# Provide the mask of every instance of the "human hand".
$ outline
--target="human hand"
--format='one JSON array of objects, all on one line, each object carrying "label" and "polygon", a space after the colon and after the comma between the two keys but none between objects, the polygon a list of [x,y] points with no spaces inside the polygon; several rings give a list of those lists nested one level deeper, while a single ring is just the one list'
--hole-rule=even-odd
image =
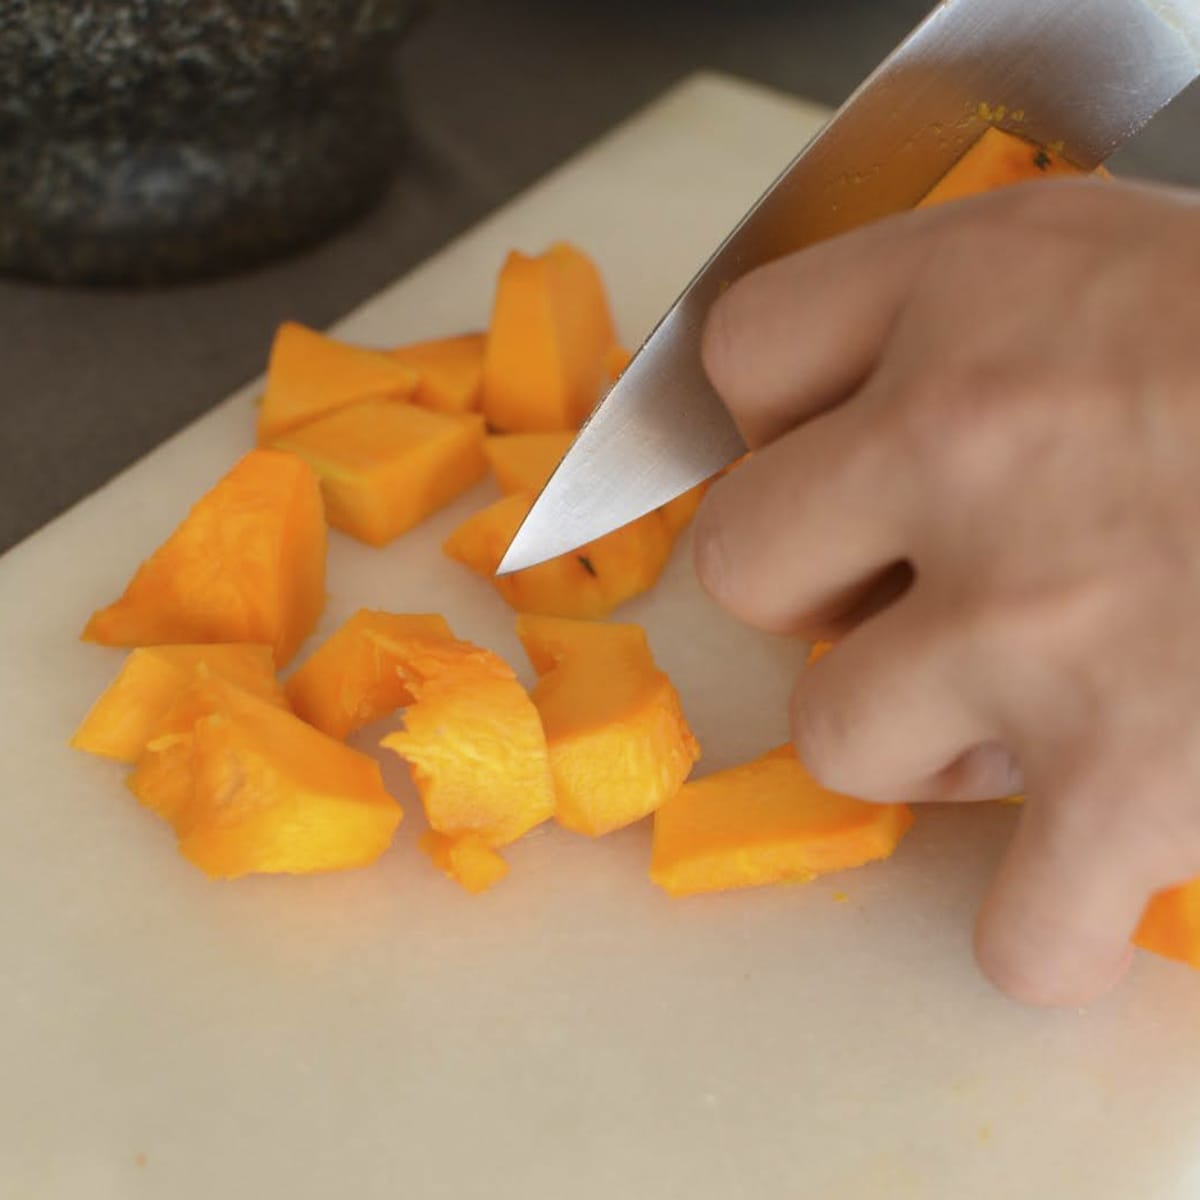
[{"label": "human hand", "polygon": [[838,637],[838,646],[798,678],[790,715],[798,753],[819,780],[835,790],[880,801],[979,799],[1026,791],[1018,829],[977,920],[976,952],[983,970],[1008,994],[1035,1003],[1073,1005],[1091,1000],[1120,978],[1130,958],[1129,939],[1152,892],[1200,874],[1200,205],[1190,193],[1123,184],[1039,182],[890,219],[766,266],[733,285],[713,309],[704,340],[704,365],[755,454],[711,489],[696,525],[697,573],[712,595],[745,622],[775,632]]}]

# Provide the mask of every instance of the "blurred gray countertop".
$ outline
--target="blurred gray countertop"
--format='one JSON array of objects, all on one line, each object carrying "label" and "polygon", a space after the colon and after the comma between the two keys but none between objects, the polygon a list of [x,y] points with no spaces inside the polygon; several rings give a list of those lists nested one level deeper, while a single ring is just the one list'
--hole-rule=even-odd
[{"label": "blurred gray countertop", "polygon": [[[408,148],[389,194],[375,210],[325,243],[270,266],[227,279],[150,291],[50,287],[0,279],[0,551],[25,537],[261,371],[273,327],[286,317],[323,327],[406,271],[554,165],[696,68],[723,70],[835,106],[925,13],[928,0],[618,0],[578,4],[552,0],[443,0],[410,39],[398,63],[407,99]],[[1120,156],[1119,169],[1183,183],[1200,183],[1200,156],[1193,130],[1200,115],[1200,93],[1185,96]]]}]

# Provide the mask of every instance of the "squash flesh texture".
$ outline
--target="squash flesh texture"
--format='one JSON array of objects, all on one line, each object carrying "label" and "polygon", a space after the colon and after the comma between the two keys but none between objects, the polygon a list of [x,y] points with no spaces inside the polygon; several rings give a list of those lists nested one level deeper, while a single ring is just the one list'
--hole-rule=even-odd
[{"label": "squash flesh texture", "polygon": [[915,207],[922,208],[981,194],[1018,183],[1037,179],[1079,177],[1087,174],[1054,150],[1046,149],[997,127],[989,127]]},{"label": "squash flesh texture", "polygon": [[493,848],[507,844],[553,815],[554,796],[545,737],[536,708],[508,665],[490,651],[451,637],[416,636],[392,643],[399,670],[415,700],[404,713],[404,729],[385,737],[381,744],[407,760],[432,830],[449,835],[476,834]]},{"label": "squash flesh texture", "polygon": [[273,654],[270,646],[250,644],[201,644],[197,645],[170,645],[135,648],[127,657],[115,679],[94,704],[69,742],[74,748],[129,764],[136,760],[176,697],[202,664],[211,674],[286,708],[287,700],[275,674]]},{"label": "squash flesh texture", "polygon": [[387,353],[349,345],[294,322],[285,322],[277,330],[269,359],[266,384],[257,419],[257,439],[261,445],[348,404],[374,398],[407,399],[419,385],[418,371]]},{"label": "squash flesh texture", "polygon": [[444,618],[434,614],[399,614],[363,609],[355,613],[296,670],[287,683],[287,696],[296,714],[327,735],[342,740],[361,727],[413,702],[414,697],[398,668],[396,645],[413,636],[453,636]]},{"label": "squash flesh texture", "polygon": [[309,463],[319,479],[330,524],[371,545],[382,546],[421,522],[482,478],[486,472],[482,419],[475,415],[446,415],[401,402],[373,401],[347,406],[274,442],[277,448],[295,454]]},{"label": "squash flesh texture", "polygon": [[653,587],[671,555],[672,537],[660,512],[655,511],[579,549],[536,566],[501,577],[494,576],[497,566],[535,498],[531,492],[515,493],[472,515],[450,535],[443,547],[445,553],[488,581],[514,611],[586,619],[601,619],[625,601]]},{"label": "squash flesh texture", "polygon": [[1143,949],[1187,964],[1200,970],[1200,878],[1187,883],[1162,890],[1152,897],[1143,914],[1133,939],[1134,944]]},{"label": "squash flesh texture", "polygon": [[420,846],[439,870],[470,893],[481,894],[506,876],[509,869],[508,863],[478,835],[467,834],[454,837],[434,831],[427,831],[420,840]]},{"label": "squash flesh texture", "polygon": [[486,438],[484,450],[493,474],[501,491],[506,495],[522,492],[540,492],[570,447],[575,435],[568,432],[526,433],[492,435]]},{"label": "squash flesh texture", "polygon": [[557,799],[556,818],[565,828],[598,837],[646,817],[677,792],[700,754],[673,686],[655,663],[642,629],[632,625],[612,625],[525,615],[518,619],[517,631],[540,678],[531,694],[545,729]]},{"label": "squash flesh texture", "polygon": [[411,396],[411,403],[442,413],[459,414],[475,411],[480,407],[485,340],[483,333],[469,333],[396,347],[389,352],[392,358],[418,373],[418,382]]},{"label": "squash flesh texture", "polygon": [[138,568],[119,600],[93,614],[83,632],[84,640],[119,646],[219,642],[246,642],[272,645],[278,666],[285,665],[314,626],[324,606],[326,527],[319,487],[310,467],[297,457],[269,449],[251,451],[197,503],[167,540]]},{"label": "squash flesh texture", "polygon": [[587,417],[609,379],[606,360],[617,341],[603,283],[593,262],[582,251],[566,243],[557,243],[536,258],[512,251],[501,268],[485,350],[482,408],[491,428],[507,432],[575,429]]},{"label": "squash flesh texture", "polygon": [[655,813],[651,878],[673,896],[785,882],[802,882],[824,873],[846,869],[889,856],[913,820],[907,805],[872,804],[823,790],[803,769],[790,747],[782,747],[755,760],[686,784]]}]

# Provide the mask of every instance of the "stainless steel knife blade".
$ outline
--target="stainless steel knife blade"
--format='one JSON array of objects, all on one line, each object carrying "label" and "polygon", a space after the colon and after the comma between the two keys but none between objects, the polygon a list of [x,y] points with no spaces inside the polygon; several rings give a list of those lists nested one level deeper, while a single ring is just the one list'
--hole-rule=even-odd
[{"label": "stainless steel knife blade", "polygon": [[639,349],[624,373],[587,422],[520,527],[496,573],[505,574],[570,551],[650,511],[725,467],[746,449],[727,412],[704,375],[698,355],[702,323],[721,289],[756,266],[822,239],[912,206],[989,124],[997,124],[1043,144],[1060,144],[1067,157],[1086,169],[1098,165],[1200,74],[1200,0],[943,0],[865,81],[774,182],[708,260]]}]

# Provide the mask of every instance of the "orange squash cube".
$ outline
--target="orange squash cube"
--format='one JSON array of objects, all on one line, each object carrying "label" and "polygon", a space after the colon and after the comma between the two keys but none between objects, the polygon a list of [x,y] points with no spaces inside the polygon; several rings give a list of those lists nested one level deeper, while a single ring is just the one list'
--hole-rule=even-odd
[{"label": "orange squash cube", "polygon": [[1155,895],[1146,908],[1134,937],[1134,944],[1153,953],[1188,964],[1200,970],[1200,878],[1185,884],[1165,889]]},{"label": "orange squash cube", "polygon": [[430,830],[420,838],[420,846],[439,870],[472,894],[480,894],[505,877],[509,869],[508,864],[500,854],[478,835],[468,834],[453,837]]},{"label": "orange squash cube", "polygon": [[257,415],[257,436],[259,444],[266,444],[286,433],[343,406],[367,399],[383,398],[401,400],[411,397],[418,385],[418,370],[387,353],[346,344],[294,322],[285,322],[277,330],[270,355],[265,389]]},{"label": "orange squash cube", "polygon": [[556,432],[489,435],[485,440],[484,451],[501,492],[508,495],[518,492],[540,492],[571,445],[575,435],[570,430]]},{"label": "orange squash cube", "polygon": [[398,614],[362,609],[355,613],[294,672],[287,684],[287,695],[296,714],[331,737],[343,740],[357,729],[413,702],[413,695],[398,667],[399,657],[394,647],[414,635],[453,636],[442,616],[421,614]]},{"label": "orange squash cube", "polygon": [[904,804],[874,804],[833,793],[819,786],[806,772],[789,745],[749,762],[686,784],[655,813],[651,871],[652,880],[673,896],[785,882],[802,882],[824,873],[847,869],[890,856],[913,820],[910,809]]},{"label": "orange squash cube", "polygon": [[1034,179],[1078,176],[1087,174],[1054,150],[1042,147],[994,126],[988,128],[943,177],[922,199],[916,207],[921,208],[980,194],[1006,186]]},{"label": "orange squash cube", "polygon": [[605,368],[610,382],[615,382],[628,366],[632,359],[633,352],[618,344],[613,344],[605,356]]},{"label": "orange squash cube", "polygon": [[535,258],[516,252],[510,254],[501,269],[485,349],[482,407],[490,427],[507,432],[576,429],[586,418],[609,382],[609,360],[616,338],[603,283],[594,262],[579,249],[566,243],[557,243]]},{"label": "orange squash cube", "polygon": [[404,713],[405,728],[384,738],[381,744],[407,760],[432,830],[455,837],[474,833],[491,847],[503,846],[549,818],[554,812],[554,794],[545,737],[536,708],[508,665],[490,651],[452,637],[415,635],[391,641],[398,668],[415,701]]},{"label": "orange squash cube", "polygon": [[443,413],[460,414],[478,410],[481,400],[485,338],[482,333],[470,333],[396,347],[389,352],[395,360],[418,373],[418,382],[411,396],[411,403]]},{"label": "orange squash cube", "polygon": [[277,665],[284,666],[314,627],[325,604],[326,525],[319,487],[310,466],[295,456],[264,448],[247,453],[219,483],[197,502],[176,530],[138,569],[120,599],[93,614],[82,635],[85,640],[113,646],[246,642],[272,645]]},{"label": "orange squash cube", "polygon": [[344,407],[275,441],[276,448],[293,453],[308,462],[319,478],[330,524],[370,545],[383,546],[420,522],[480,480],[488,469],[483,452],[483,423],[478,415],[448,415],[401,402],[371,401]]},{"label": "orange squash cube", "polygon": [[643,630],[636,625],[598,623],[524,614],[518,618],[517,631],[540,678],[531,694],[545,730],[557,800],[555,817],[562,826],[590,836],[600,836],[646,817],[678,792],[699,756],[699,747],[682,712],[679,697],[667,676],[656,666]]},{"label": "orange squash cube", "polygon": [[488,581],[514,611],[588,619],[603,618],[621,603],[652,588],[669,559],[673,538],[660,511],[655,511],[571,553],[500,578],[494,573],[534,499],[533,493],[514,493],[471,516],[450,535],[443,547],[445,553]]},{"label": "orange squash cube", "polygon": [[178,693],[188,684],[201,664],[216,676],[280,706],[288,705],[275,673],[271,646],[248,644],[198,644],[135,648],[127,657],[114,681],[93,705],[69,742],[71,747],[129,764],[135,761]]}]

